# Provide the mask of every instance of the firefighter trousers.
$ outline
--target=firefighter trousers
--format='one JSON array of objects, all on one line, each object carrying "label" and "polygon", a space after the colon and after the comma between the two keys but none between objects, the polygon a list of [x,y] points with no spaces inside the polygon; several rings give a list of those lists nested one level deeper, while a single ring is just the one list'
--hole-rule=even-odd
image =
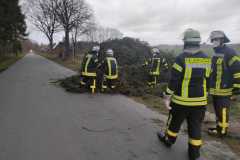
[{"label": "firefighter trousers", "polygon": [[116,82],[117,80],[115,79],[111,79],[103,78],[102,85],[102,90],[104,90],[108,88],[113,89],[117,88],[116,87]]},{"label": "firefighter trousers", "polygon": [[178,133],[184,120],[188,121],[187,122],[188,128],[189,143],[188,144],[188,152],[190,160],[194,160],[200,157],[200,150],[202,143],[201,129],[203,120],[205,115],[206,107],[204,106],[183,106],[172,103],[171,106],[172,106],[172,110],[170,111],[168,120],[167,125],[166,134],[165,132],[166,141],[171,144],[174,144],[177,138]]},{"label": "firefighter trousers", "polygon": [[95,93],[96,89],[96,77],[94,76],[83,76],[81,82],[80,83],[84,86],[85,86],[86,89],[91,89],[91,92],[94,93]]},{"label": "firefighter trousers", "polygon": [[226,135],[228,130],[229,122],[229,115],[230,101],[230,97],[226,96],[213,96],[213,104],[216,116],[216,121],[217,131],[219,135]]},{"label": "firefighter trousers", "polygon": [[157,85],[158,84],[159,76],[160,75],[155,75],[149,74],[148,81],[148,85],[152,87]]}]

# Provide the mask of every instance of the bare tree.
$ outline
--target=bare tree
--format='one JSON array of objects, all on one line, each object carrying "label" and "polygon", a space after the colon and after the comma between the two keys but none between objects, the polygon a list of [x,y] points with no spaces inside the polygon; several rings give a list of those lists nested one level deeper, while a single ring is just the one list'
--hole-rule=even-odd
[{"label": "bare tree", "polygon": [[87,34],[91,26],[92,22],[91,21],[87,21],[84,23],[80,24],[76,24],[73,28],[72,33],[71,31],[72,35],[72,42],[73,48],[72,46],[73,50],[73,60],[75,57],[76,53],[77,41],[78,37],[80,37],[85,34]]},{"label": "bare tree", "polygon": [[96,42],[97,41],[96,38],[96,34],[97,26],[95,22],[90,23],[88,25],[88,29],[86,33],[85,34],[84,38],[88,41],[92,42]]},{"label": "bare tree", "polygon": [[65,45],[64,49],[64,53],[62,58],[64,59],[69,55],[70,51],[70,40],[69,35],[72,30],[77,26],[77,27],[81,26],[92,17],[92,11],[89,6],[85,3],[85,0],[53,0],[56,6],[57,6],[56,12],[57,18],[58,16],[58,21],[61,25],[65,33],[65,37],[64,44]]},{"label": "bare tree", "polygon": [[102,43],[103,42],[109,40],[117,39],[121,39],[123,36],[123,35],[118,29],[110,28],[106,28],[101,26],[97,26],[95,23],[94,25],[90,25],[86,34],[86,37],[85,37],[87,41]]},{"label": "bare tree", "polygon": [[49,47],[50,51],[52,51],[54,43],[54,35],[55,33],[60,31],[59,28],[60,26],[58,22],[57,21],[57,16],[55,10],[56,10],[56,6],[54,2],[51,0],[39,0],[35,1],[31,1],[30,4],[32,7],[31,11],[30,12],[30,18],[32,22],[32,24],[46,36],[49,42]]},{"label": "bare tree", "polygon": [[123,37],[123,33],[122,33],[117,29],[111,28],[107,28],[107,40],[120,39],[124,38]]}]

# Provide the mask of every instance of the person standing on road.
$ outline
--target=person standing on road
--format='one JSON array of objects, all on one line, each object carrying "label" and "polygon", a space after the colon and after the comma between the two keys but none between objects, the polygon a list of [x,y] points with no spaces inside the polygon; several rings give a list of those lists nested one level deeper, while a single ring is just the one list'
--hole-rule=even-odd
[{"label": "person standing on road", "polygon": [[81,85],[91,89],[92,93],[95,93],[96,87],[97,68],[98,64],[98,55],[100,50],[100,46],[95,46],[91,49],[93,50],[85,56],[82,63],[81,72],[81,82],[80,80]]},{"label": "person standing on road", "polygon": [[160,50],[157,48],[153,48],[151,52],[152,56],[152,57],[145,61],[144,66],[146,66],[148,69],[148,85],[153,88],[158,84],[161,68],[162,66],[165,70],[166,68],[167,70],[168,66],[166,59],[163,56],[161,59],[160,54]]},{"label": "person standing on road", "polygon": [[201,39],[199,31],[192,29],[187,29],[184,33],[184,50],[176,59],[174,64],[172,68],[171,77],[165,94],[164,95],[165,106],[170,110],[166,131],[162,132],[163,131],[158,132],[157,135],[160,141],[167,147],[171,147],[175,142],[177,138],[180,128],[182,124],[185,119],[187,119],[189,140],[188,147],[189,160],[200,160],[200,148],[202,144],[201,131],[201,127],[203,119],[204,119],[207,102],[207,92],[208,80],[210,75],[211,67],[211,60],[205,53],[200,50],[200,45]]},{"label": "person standing on road", "polygon": [[114,51],[112,49],[108,49],[106,52],[106,56],[101,67],[103,72],[102,84],[101,89],[103,91],[107,89],[107,88],[114,89],[116,88],[116,82],[118,78],[118,64],[116,58],[114,56]]},{"label": "person standing on road", "polygon": [[235,50],[227,46],[226,43],[230,42],[229,38],[225,34],[223,31],[212,31],[210,37],[211,43],[213,44],[214,54],[212,58],[212,70],[210,88],[210,93],[213,98],[213,103],[215,111],[216,117],[216,127],[208,129],[208,133],[211,135],[222,137],[226,136],[227,134],[229,123],[229,116],[230,100],[234,93],[239,93],[240,85],[240,57]]}]

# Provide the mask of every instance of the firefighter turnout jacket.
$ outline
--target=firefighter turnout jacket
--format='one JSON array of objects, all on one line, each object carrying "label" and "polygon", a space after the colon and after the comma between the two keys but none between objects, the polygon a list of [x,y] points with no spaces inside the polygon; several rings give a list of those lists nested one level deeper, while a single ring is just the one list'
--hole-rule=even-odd
[{"label": "firefighter turnout jacket", "polygon": [[176,59],[174,64],[172,68],[172,72],[170,81],[167,90],[167,94],[173,95],[172,96],[171,102],[179,105],[186,106],[203,106],[207,105],[207,96],[208,98],[207,92],[209,80],[211,69],[211,60],[206,54],[199,50],[196,54],[185,52],[179,55]]},{"label": "firefighter turnout jacket", "polygon": [[225,45],[223,46],[214,48],[215,53],[212,58],[212,68],[210,88],[210,94],[216,96],[230,96],[233,94],[233,90],[236,90],[240,89],[240,57],[236,52],[236,51],[232,49]]},{"label": "firefighter turnout jacket", "polygon": [[102,68],[103,66],[104,75],[106,79],[113,80],[118,78],[118,64],[116,58],[112,56],[107,56],[104,61],[103,64]]},{"label": "firefighter turnout jacket", "polygon": [[83,61],[81,71],[82,76],[91,77],[96,77],[96,74],[98,62],[98,57],[95,55],[91,54],[87,54],[84,58]]},{"label": "firefighter turnout jacket", "polygon": [[165,58],[162,58],[158,56],[153,56],[153,57],[145,61],[145,66],[148,66],[149,70],[149,74],[155,76],[159,76],[160,74],[160,70],[162,66],[165,70],[166,69],[168,68],[168,64]]}]

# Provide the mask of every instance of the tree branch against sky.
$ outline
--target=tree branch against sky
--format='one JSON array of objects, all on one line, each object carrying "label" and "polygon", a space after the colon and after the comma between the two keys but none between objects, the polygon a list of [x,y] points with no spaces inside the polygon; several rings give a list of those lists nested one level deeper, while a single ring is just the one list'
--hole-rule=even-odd
[{"label": "tree branch against sky", "polygon": [[88,6],[84,0],[53,0],[55,4],[57,7],[56,12],[55,10],[58,20],[58,21],[63,29],[65,34],[65,39],[64,44],[65,48],[64,50],[63,59],[69,55],[70,53],[70,40],[69,35],[71,31],[72,33],[73,28],[77,26],[81,26],[86,22],[93,16],[92,11],[89,6]]},{"label": "tree branch against sky", "polygon": [[87,34],[91,29],[91,27],[94,23],[95,25],[94,20],[95,19],[90,19],[88,20],[83,23],[78,23],[75,25],[74,26],[71,33],[72,33],[72,37],[73,53],[73,59],[75,58],[76,50],[77,43],[78,39],[79,38],[84,35],[88,35]]},{"label": "tree branch against sky", "polygon": [[49,42],[49,46],[50,52],[53,48],[54,42],[54,34],[60,31],[59,29],[60,25],[57,21],[57,16],[55,10],[56,10],[56,6],[54,2],[51,0],[38,0],[34,1],[30,1],[32,7],[34,7],[30,10],[29,15],[31,19],[31,23],[40,31],[46,36]]},{"label": "tree branch against sky", "polygon": [[[224,30],[231,39],[233,43],[239,43],[240,39],[238,35],[240,34],[239,24],[240,18],[240,12],[239,8],[240,2],[239,0],[228,0],[227,2],[224,0],[202,0],[198,1],[186,0],[167,0],[163,1],[155,0],[149,0],[147,3],[146,0],[94,0],[87,0],[87,3],[93,8],[96,22],[102,26],[119,29],[124,35],[142,39],[140,40],[148,41],[151,45],[166,44],[182,44],[181,35],[185,29],[190,27],[198,29],[201,33],[204,42],[208,39],[209,33],[213,30]],[[30,37],[38,41],[43,42],[46,40],[35,31],[31,30]],[[58,41],[62,39],[63,34],[58,34]]]}]

